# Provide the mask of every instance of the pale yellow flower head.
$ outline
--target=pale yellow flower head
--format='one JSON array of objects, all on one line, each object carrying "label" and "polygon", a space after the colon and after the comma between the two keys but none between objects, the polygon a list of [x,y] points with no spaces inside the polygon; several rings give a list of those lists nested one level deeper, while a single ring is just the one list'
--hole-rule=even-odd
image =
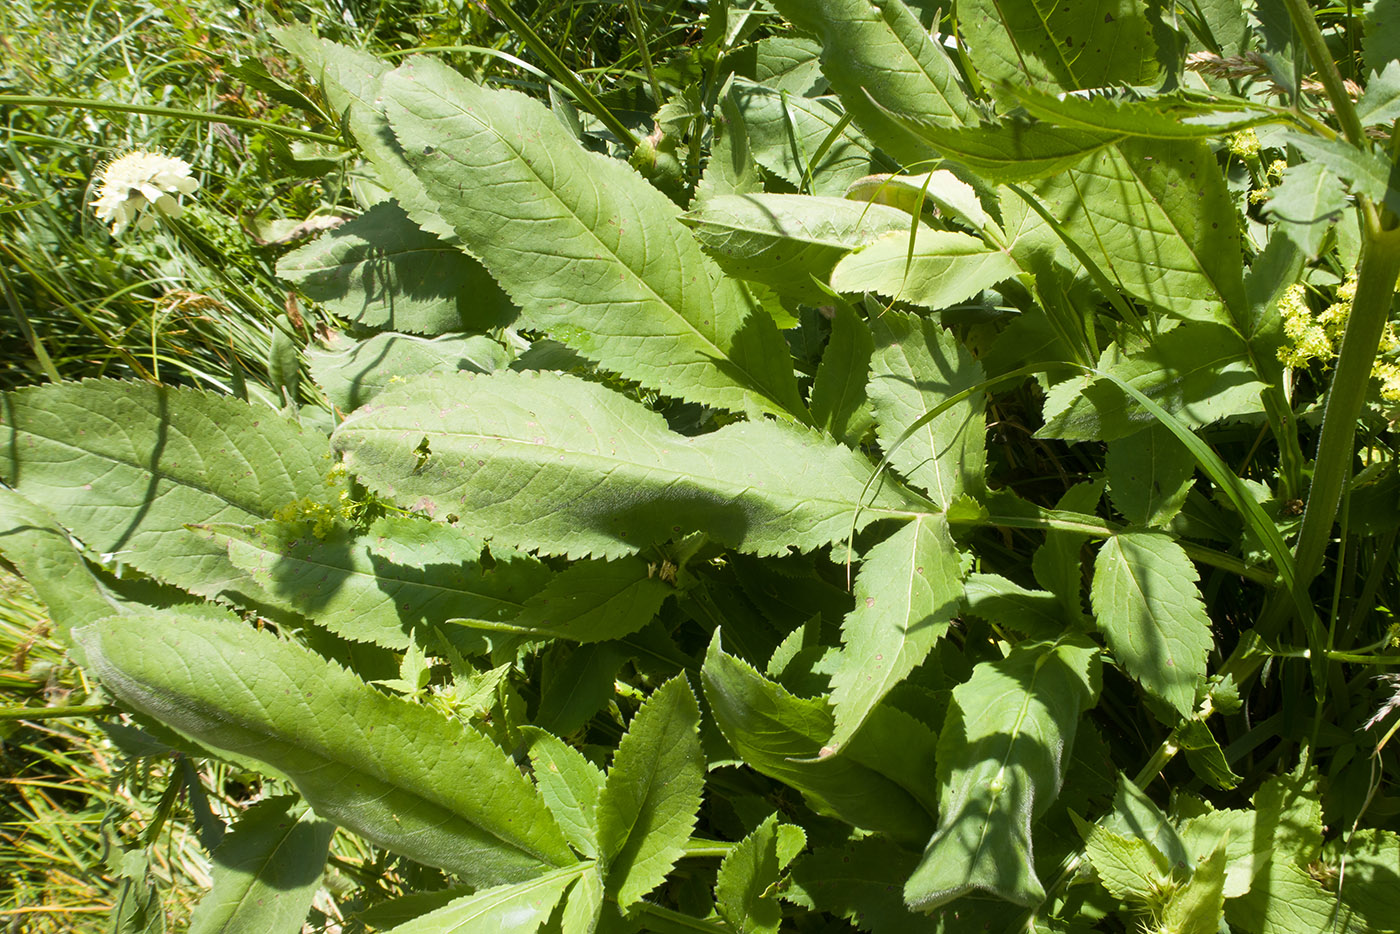
[{"label": "pale yellow flower head", "polygon": [[182,159],[139,150],[127,154],[106,165],[96,179],[98,197],[91,203],[99,220],[111,223],[113,235],[119,235],[134,221],[140,230],[151,230],[155,225],[155,218],[146,212],[153,206],[166,216],[177,217],[181,211],[179,196],[191,194],[198,188],[198,181],[190,176],[191,166]]}]

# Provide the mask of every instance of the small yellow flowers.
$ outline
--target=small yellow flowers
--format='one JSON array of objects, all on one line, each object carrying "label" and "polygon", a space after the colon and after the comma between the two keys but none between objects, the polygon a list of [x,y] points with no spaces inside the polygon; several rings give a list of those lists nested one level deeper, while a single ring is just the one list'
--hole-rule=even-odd
[{"label": "small yellow flowers", "polygon": [[1278,305],[1288,343],[1279,350],[1279,359],[1288,367],[1302,367],[1317,359],[1330,359],[1333,353],[1332,343],[1323,327],[1314,321],[1305,297],[1305,287],[1300,283],[1289,287],[1281,298]]},{"label": "small yellow flowers", "polygon": [[153,206],[166,216],[177,217],[182,212],[178,196],[192,194],[198,187],[198,181],[190,176],[190,164],[181,159],[139,150],[127,154],[106,165],[100,172],[96,180],[99,196],[91,203],[99,220],[112,223],[112,235],[119,235],[134,221],[140,230],[151,230],[155,225],[155,218],[146,212]]},{"label": "small yellow flowers", "polygon": [[1254,129],[1246,129],[1230,135],[1226,139],[1226,145],[1231,154],[1243,159],[1252,159],[1257,158],[1261,150],[1261,145]]}]

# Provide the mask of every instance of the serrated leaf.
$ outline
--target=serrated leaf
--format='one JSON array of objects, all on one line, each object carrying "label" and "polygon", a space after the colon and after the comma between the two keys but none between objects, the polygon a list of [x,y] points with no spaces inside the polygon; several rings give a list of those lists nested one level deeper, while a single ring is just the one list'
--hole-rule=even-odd
[{"label": "serrated leaf", "polygon": [[920,227],[911,246],[907,227],[901,231],[887,233],[839,261],[831,275],[831,287],[837,291],[848,293],[874,292],[890,299],[914,303],[931,310],[940,310],[967,300],[981,291],[1018,274],[1020,269],[1008,253],[990,247],[978,238],[952,231],[937,231]]},{"label": "serrated leaf", "polygon": [[385,78],[382,92],[391,124],[417,174],[463,241],[525,311],[524,323],[542,330],[613,372],[679,398],[738,411],[755,410],[791,417],[803,412],[785,343],[769,317],[754,305],[741,286],[722,277],[678,221],[676,206],[624,164],[584,150],[543,105],[514,91],[487,90],[434,61],[413,59]]},{"label": "serrated leaf", "polygon": [[948,170],[942,169],[920,175],[873,175],[859,180],[848,187],[845,195],[847,199],[889,205],[911,215],[919,215],[927,205],[936,206],[942,216],[956,218],[978,233],[988,230],[999,232],[999,228],[982,206],[975,189]]},{"label": "serrated leaf", "polygon": [[520,729],[527,746],[536,781],[545,802],[571,845],[587,858],[598,857],[597,840],[596,804],[605,782],[604,774],[576,749],[537,727],[525,726]]},{"label": "serrated leaf", "polygon": [[1243,778],[1231,769],[1222,749],[1206,723],[1199,719],[1190,719],[1179,726],[1175,740],[1180,749],[1185,753],[1188,762],[1197,775],[1214,787],[1227,790],[1236,787]]},{"label": "serrated leaf", "polygon": [[937,775],[941,802],[939,827],[905,886],[905,903],[925,912],[979,889],[1019,905],[1037,905],[1046,895],[1034,869],[1031,828],[1059,793],[1080,717],[1097,696],[1099,681],[1099,650],[1086,642],[1068,639],[1059,642],[1016,646],[1005,659],[976,665],[970,680],[956,687],[939,742]]},{"label": "serrated leaf", "polygon": [[0,405],[0,477],[20,494],[56,515],[92,550],[204,597],[226,597],[244,606],[261,606],[268,597],[228,559],[226,550],[184,527],[188,523],[257,524],[293,502],[336,503],[342,485],[325,482],[331,465],[323,436],[263,408],[196,390],[171,388],[133,381],[89,380],[23,389],[6,395]]},{"label": "serrated leaf", "polygon": [[497,746],[481,734],[426,707],[385,695],[350,673],[267,631],[256,631],[231,617],[221,620],[173,611],[116,616],[74,632],[93,670],[121,701],[211,748],[258,761],[290,779],[319,815],[395,852],[456,873],[476,885],[527,879],[553,866],[570,865],[575,859],[538,793]]},{"label": "serrated leaf", "polygon": [[910,164],[931,158],[931,150],[890,117],[888,111],[921,115],[946,124],[959,125],[976,121],[976,109],[959,81],[958,72],[949,55],[904,3],[861,0],[779,0],[773,5],[795,25],[818,36],[821,46],[822,70],[859,126],[881,147],[903,163]]},{"label": "serrated leaf", "polygon": [[1353,191],[1363,194],[1377,202],[1384,202],[1393,207],[1400,198],[1389,186],[1391,162],[1370,148],[1360,148],[1343,139],[1325,139],[1298,132],[1289,132],[1284,135],[1285,142],[1294,146],[1306,156],[1324,166],[1336,175],[1350,183]]},{"label": "serrated leaf", "polygon": [[572,883],[586,873],[591,864],[581,863],[551,871],[525,881],[486,889],[453,901],[447,905],[390,930],[385,934],[472,934],[485,931],[502,934],[534,934],[550,917],[559,901]]},{"label": "serrated leaf", "polygon": [[879,837],[864,837],[841,846],[818,848],[795,863],[791,872],[791,884],[783,893],[783,899],[811,910],[829,912],[850,921],[862,930],[878,934],[905,934],[910,931],[928,930],[929,922],[926,916],[916,915],[905,906],[897,882],[913,871],[917,861],[915,855]]},{"label": "serrated leaf", "polygon": [[[796,35],[781,34],[767,37],[747,48],[753,52],[752,78],[758,83],[770,88],[803,97],[816,97],[826,92],[828,84],[821,72],[820,60],[822,44],[812,39]],[[737,59],[744,59],[745,50],[739,50],[731,54]]]},{"label": "serrated leaf", "polygon": [[[701,437],[685,437],[668,430],[664,417],[597,383],[555,373],[501,373],[484,376],[458,374],[414,380],[348,417],[333,440],[347,454],[352,470],[380,494],[433,514],[458,513],[463,530],[518,547],[572,555],[618,556],[697,530],[740,550],[771,555],[792,546],[808,550],[847,536],[852,514],[872,469],[867,459],[810,431],[770,420],[733,424]],[[922,512],[910,494],[885,487],[860,512],[861,523]]]},{"label": "serrated leaf", "polygon": [[[1119,772],[1117,789],[1114,796],[1113,809],[1098,821],[1104,829],[1122,836],[1139,837],[1151,843],[1156,851],[1164,855],[1174,870],[1189,870],[1193,864],[1187,850],[1174,825],[1150,798],[1124,775]],[[1200,856],[1209,855],[1209,849]]]},{"label": "serrated leaf", "polygon": [[855,126],[843,120],[843,108],[836,97],[801,98],[738,79],[733,91],[748,132],[753,155],[758,164],[798,189],[814,195],[840,197],[851,182],[873,172],[894,170],[897,166],[890,158],[877,151],[873,143]]},{"label": "serrated leaf", "polygon": [[1123,134],[1058,127],[1043,123],[1011,120],[996,124],[965,127],[949,127],[912,115],[900,115],[900,122],[948,159],[971,169],[990,182],[1008,183],[1035,180],[1060,173],[1082,162],[1087,157],[1123,140]]},{"label": "serrated leaf", "polygon": [[765,284],[781,295],[817,305],[830,303],[830,296],[811,280],[827,281],[838,262],[844,255],[888,232],[909,230],[910,218],[901,211],[880,205],[860,204],[843,198],[774,194],[712,196],[683,218],[692,228],[699,243],[729,275]]},{"label": "serrated leaf", "polygon": [[1171,879],[1171,868],[1165,857],[1147,840],[1140,837],[1127,837],[1112,832],[1100,825],[1092,825],[1085,841],[1085,853],[1104,887],[1116,898],[1122,899],[1132,897],[1145,901]]},{"label": "serrated leaf", "polygon": [[912,520],[865,555],[855,582],[856,607],[842,622],[843,647],[838,668],[831,680],[835,727],[829,746],[843,748],[886,694],[925,659],[959,608],[962,573],[959,557],[944,516]]},{"label": "serrated leaf", "polygon": [[488,620],[506,620],[520,613],[526,601],[551,579],[551,572],[534,558],[503,552],[490,569],[481,563],[481,540],[450,527],[391,516],[376,520],[364,536],[356,536],[337,526],[319,538],[306,524],[275,522],[253,527],[219,524],[203,524],[199,530],[226,548],[232,563],[250,575],[280,605],[345,638],[400,650],[409,646],[413,630],[424,632],[454,617],[467,615]]},{"label": "serrated leaf", "polygon": [[601,872],[595,863],[584,871],[569,891],[560,923],[560,934],[591,934],[598,929],[605,907],[605,890]]},{"label": "serrated leaf", "polygon": [[1157,139],[1210,139],[1264,124],[1290,121],[1289,112],[1263,107],[1247,100],[1235,99],[1200,101],[1182,96],[1162,95],[1140,100],[1132,100],[1103,96],[1082,97],[1077,95],[1047,93],[1015,83],[1009,83],[998,89],[1012,97],[1033,116],[1062,127]]},{"label": "serrated leaf", "polygon": [[858,737],[844,754],[820,756],[835,724],[824,700],[799,698],[758,673],[747,662],[725,653],[717,640],[711,644],[702,670],[705,698],[726,740],[747,765],[800,791],[816,812],[835,816],[859,827],[880,831],[901,842],[916,844],[925,840],[934,827],[928,810],[907,790],[886,776],[880,769],[861,763]]},{"label": "serrated leaf", "polygon": [[[1073,626],[1078,627],[1084,620],[1082,592],[1083,586],[1082,550],[1089,537],[1081,532],[1065,529],[1049,529],[1045,535],[1045,541],[1032,557],[1032,571],[1037,583],[1053,594],[1059,602],[1061,616]],[[1056,509],[1093,514],[1102,496],[1103,482],[1086,481],[1077,484],[1064,493],[1056,505]]]},{"label": "serrated leaf", "polygon": [[1343,840],[1334,842],[1331,863],[1342,867],[1340,896],[1344,910],[1352,923],[1340,925],[1340,930],[1367,931],[1377,934],[1393,934],[1400,929],[1400,888],[1397,884],[1397,874],[1400,870],[1400,835],[1390,831],[1372,828],[1355,830]]},{"label": "serrated leaf", "polygon": [[363,326],[432,335],[471,329],[482,329],[510,322],[514,315],[513,305],[483,268],[456,247],[419,228],[395,202],[377,204],[366,213],[280,258],[276,272],[333,313]]},{"label": "serrated leaf", "polygon": [[1034,639],[1054,639],[1066,628],[1066,621],[1061,611],[1059,599],[1051,592],[1027,590],[998,575],[975,573],[968,576],[964,584],[963,595],[966,612]]},{"label": "serrated leaf", "polygon": [[835,439],[853,447],[857,447],[875,421],[866,391],[874,345],[870,330],[852,305],[839,301],[833,308],[831,334],[816,373],[810,396],[810,408],[814,425]]},{"label": "serrated leaf", "polygon": [[[536,721],[537,725],[559,735],[569,735],[580,729],[614,697],[616,676],[627,655],[618,643],[599,643],[577,646],[557,642],[545,658],[540,689],[541,696]],[[561,653],[565,656],[562,662],[558,660]]]},{"label": "serrated leaf", "polygon": [[1163,527],[1179,513],[1194,482],[1195,461],[1190,452],[1163,426],[1155,424],[1135,434],[1109,442],[1104,460],[1110,499],[1127,520],[1134,525]]},{"label": "serrated leaf", "polygon": [[1226,844],[1222,842],[1209,857],[1196,865],[1188,882],[1173,893],[1161,911],[1161,923],[1176,934],[1217,934],[1221,925],[1225,896],[1223,892],[1228,857]]},{"label": "serrated leaf", "polygon": [[[720,864],[715,890],[716,910],[737,934],[778,934],[782,921],[782,911],[778,900],[777,887],[782,870],[795,854],[790,846],[787,853],[780,853],[779,836],[780,827],[775,813],[736,845]],[[791,830],[806,839],[799,827]]]},{"label": "serrated leaf", "polygon": [[725,83],[718,100],[718,108],[713,118],[710,154],[701,178],[697,184],[692,209],[704,209],[709,201],[718,197],[747,195],[762,189],[762,180],[751,147],[746,124],[731,79]]},{"label": "serrated leaf", "polygon": [[1096,559],[1091,599],[1098,626],[1118,663],[1153,695],[1167,701],[1182,717],[1190,717],[1205,680],[1207,656],[1214,644],[1209,619],[1195,583],[1199,576],[1184,550],[1165,533],[1128,531],[1105,540]]},{"label": "serrated leaf", "polygon": [[875,343],[868,394],[874,406],[877,436],[892,466],[911,482],[926,491],[934,502],[945,510],[965,493],[976,495],[982,491],[986,457],[985,394],[978,392],[931,420],[895,447],[908,428],[949,398],[984,381],[983,369],[965,347],[934,320],[890,311],[871,315],[869,324]]},{"label": "serrated leaf", "polygon": [[1281,183],[1272,189],[1265,210],[1278,222],[1278,227],[1309,259],[1317,256],[1327,232],[1340,217],[1348,202],[1348,198],[1340,179],[1323,165],[1316,162],[1306,162],[1285,168]]},{"label": "serrated leaf", "polygon": [[1356,114],[1363,126],[1373,126],[1389,124],[1400,116],[1400,61],[1388,61],[1379,73],[1373,73],[1368,81],[1364,92],[1356,105]]},{"label": "serrated leaf", "polygon": [[1315,924],[1318,917],[1330,921],[1335,903],[1332,897],[1321,889],[1302,867],[1310,866],[1321,853],[1323,833],[1321,807],[1315,787],[1306,777],[1296,774],[1276,776],[1265,781],[1253,798],[1251,879],[1248,894],[1228,901],[1225,914],[1230,923],[1252,934],[1288,934],[1324,930],[1327,926]]},{"label": "serrated leaf", "polygon": [[242,813],[221,845],[213,852],[213,886],[190,915],[189,934],[240,934],[251,931],[269,934],[299,934],[320,884],[334,825],[320,820],[305,806],[297,807],[289,797],[265,799]]},{"label": "serrated leaf", "polygon": [[390,386],[407,378],[435,370],[465,370],[484,373],[501,369],[509,363],[509,355],[499,343],[483,335],[445,335],[433,340],[404,334],[382,333],[361,341],[350,341],[338,333],[332,333],[327,351],[308,346],[306,353],[312,375],[334,406],[347,413],[359,407]]},{"label": "serrated leaf", "polygon": [[624,911],[660,884],[682,853],[696,821],[705,779],[705,762],[699,739],[699,709],[695,698],[682,673],[655,690],[638,711],[620,743],[597,802],[598,847],[605,870],[605,884]]}]

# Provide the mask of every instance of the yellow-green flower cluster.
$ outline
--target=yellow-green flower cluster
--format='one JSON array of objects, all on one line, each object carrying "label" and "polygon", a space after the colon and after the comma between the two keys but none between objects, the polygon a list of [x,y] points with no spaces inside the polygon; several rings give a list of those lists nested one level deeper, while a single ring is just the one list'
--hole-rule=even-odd
[{"label": "yellow-green flower cluster", "polygon": [[1246,129],[1230,135],[1226,138],[1226,144],[1230,153],[1237,157],[1248,160],[1257,158],[1261,150],[1261,145],[1256,133],[1253,129]]},{"label": "yellow-green flower cluster", "polygon": [[1279,359],[1288,367],[1303,367],[1315,360],[1330,360],[1334,352],[1332,342],[1323,326],[1315,321],[1307,304],[1305,287],[1300,282],[1286,290],[1279,302],[1279,309],[1287,342],[1278,352]]},{"label": "yellow-green flower cluster", "polygon": [[[1304,285],[1296,284],[1288,289],[1280,300],[1279,309],[1288,343],[1279,352],[1279,359],[1288,367],[1303,367],[1318,359],[1328,363],[1335,356],[1351,312],[1357,289],[1357,278],[1354,271],[1336,291],[1337,300],[1314,318],[1307,304]],[[1392,359],[1400,345],[1393,323],[1387,322],[1379,343],[1379,353],[1372,369],[1372,376],[1379,381],[1382,400],[1389,405],[1400,404],[1400,365]]]},{"label": "yellow-green flower cluster", "polygon": [[291,524],[302,524],[307,526],[312,535],[319,539],[325,539],[342,520],[352,519],[354,515],[354,505],[350,500],[348,491],[341,491],[338,503],[332,504],[310,498],[303,498],[287,504],[276,511],[272,517],[274,521]]}]

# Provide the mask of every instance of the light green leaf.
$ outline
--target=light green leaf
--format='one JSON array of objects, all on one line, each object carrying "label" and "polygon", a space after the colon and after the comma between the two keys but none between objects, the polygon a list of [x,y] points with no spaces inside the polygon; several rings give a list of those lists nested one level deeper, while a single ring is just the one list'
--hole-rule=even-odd
[{"label": "light green leaf", "polygon": [[[1189,870],[1194,863],[1175,826],[1152,800],[1124,774],[1120,773],[1112,810],[1097,822],[1106,830],[1126,837],[1139,837],[1151,843],[1154,849],[1165,856],[1174,871]],[[1213,842],[1211,847],[1198,855],[1203,858],[1213,850]]]},{"label": "light green leaf", "polygon": [[998,575],[975,573],[969,575],[964,585],[963,596],[967,612],[1002,627],[1028,636],[1034,639],[1053,639],[1064,631],[1067,622],[1060,608],[1059,598],[1049,592],[1027,590]]},{"label": "light green leaf", "polygon": [[904,844],[917,844],[927,839],[934,826],[928,811],[913,794],[886,776],[882,768],[861,764],[858,736],[844,755],[821,755],[824,746],[831,735],[835,722],[824,700],[800,698],[759,674],[746,661],[724,653],[717,638],[711,645],[702,670],[705,697],[719,727],[732,749],[753,769],[799,790],[816,812],[837,817],[861,828],[879,831]]},{"label": "light green leaf", "polygon": [[1152,83],[1157,76],[1156,49],[1145,6],[1135,0],[1106,0],[1096,3],[1068,4],[1045,0],[1027,0],[1012,5],[991,0],[961,0],[958,10],[958,23],[972,60],[985,82],[1028,85],[1053,92]]},{"label": "light green leaf", "polygon": [[1265,209],[1277,222],[1280,230],[1310,259],[1317,256],[1328,231],[1340,217],[1348,202],[1348,197],[1340,179],[1319,162],[1307,162],[1286,168],[1280,184],[1272,190]]},{"label": "light green leaf", "polygon": [[741,285],[724,278],[677,221],[677,207],[623,163],[584,150],[543,105],[514,91],[484,89],[433,60],[413,59],[385,78],[383,92],[389,119],[414,169],[468,249],[472,250],[525,312],[523,323],[542,330],[613,372],[679,398],[738,411],[757,410],[791,417],[803,413],[785,342],[769,317],[755,306]]},{"label": "light green leaf", "polygon": [[1325,922],[1330,920],[1336,903],[1304,870],[1321,854],[1323,832],[1321,806],[1313,783],[1297,774],[1277,776],[1266,781],[1252,799],[1255,809],[1252,831],[1252,878],[1248,894],[1227,902],[1226,916],[1231,924],[1251,934],[1290,934],[1326,930]]},{"label": "light green leaf", "polygon": [[1393,206],[1400,197],[1390,190],[1389,183],[1391,164],[1388,160],[1369,148],[1359,148],[1343,139],[1324,139],[1299,132],[1288,132],[1284,137],[1287,143],[1294,146],[1310,159],[1317,161],[1336,175],[1350,183],[1353,190],[1378,202],[1384,201]]},{"label": "light green leaf", "polygon": [[699,711],[697,702],[682,673],[655,690],[639,709],[618,747],[596,806],[599,851],[605,867],[605,884],[624,912],[661,883],[683,851],[693,829],[705,782],[705,761],[699,738]]},{"label": "light green leaf", "polygon": [[983,490],[986,455],[985,394],[976,393],[926,423],[897,447],[893,447],[910,427],[951,396],[978,385],[984,378],[983,369],[962,344],[935,320],[889,311],[872,314],[868,323],[877,347],[872,358],[868,394],[874,406],[877,435],[891,465],[912,483],[923,489],[944,511],[963,494],[977,495]]},{"label": "light green leaf", "polygon": [[419,228],[395,202],[377,204],[361,216],[288,253],[278,261],[277,272],[331,312],[363,326],[435,335],[508,323],[514,316],[513,305],[483,268],[456,247]]},{"label": "light green leaf", "polygon": [[264,606],[269,596],[230,561],[224,548],[185,528],[187,523],[257,524],[292,503],[337,504],[342,485],[325,480],[331,466],[323,435],[305,429],[265,408],[196,390],[168,388],[135,381],[91,380],[22,389],[6,395],[0,405],[0,421],[5,427],[0,446],[0,479],[62,520],[89,549],[204,597],[224,597],[245,606]]},{"label": "light green leaf", "polygon": [[550,867],[573,864],[574,858],[539,794],[498,747],[481,734],[426,707],[391,697],[304,648],[236,621],[169,611],[113,617],[74,632],[93,670],[121,701],[211,748],[261,762],[290,779],[319,815],[395,852],[456,873],[475,885],[529,879]]},{"label": "light green leaf", "polygon": [[997,234],[1001,230],[983,208],[975,189],[948,170],[942,169],[916,176],[883,174],[868,176],[855,182],[847,188],[846,199],[889,205],[911,215],[919,215],[927,205],[936,206],[943,216],[955,218],[980,233],[990,229]]},{"label": "light green leaf", "polygon": [[1352,920],[1351,925],[1342,924],[1341,930],[1366,931],[1376,934],[1392,934],[1400,930],[1400,841],[1400,835],[1390,831],[1377,829],[1360,829],[1331,844],[1329,863],[1342,869],[1340,896],[1347,916]]},{"label": "light green leaf", "polygon": [[[1208,812],[1188,820],[1180,829],[1180,837],[1193,862],[1205,861],[1218,847],[1224,845],[1227,854],[1225,876],[1221,891],[1227,899],[1234,899],[1247,893],[1257,872],[1255,852],[1259,852],[1261,866],[1268,851],[1255,844],[1256,815],[1254,811],[1241,809],[1221,809]],[[1271,828],[1259,828],[1266,847],[1271,844]]]},{"label": "light green leaf", "polygon": [[1259,125],[1290,121],[1289,111],[1269,108],[1241,99],[1201,101],[1180,96],[1162,95],[1139,101],[1106,96],[1085,97],[1047,93],[1011,82],[1002,88],[1033,116],[1059,126],[1137,137],[1161,139],[1210,139]]},{"label": "light green leaf", "polygon": [[762,179],[751,149],[747,128],[731,80],[727,81],[718,98],[719,107],[713,118],[710,154],[700,181],[697,184],[692,209],[703,209],[710,200],[722,196],[739,196],[762,190]]},{"label": "light green leaf", "polygon": [[958,72],[946,51],[904,3],[863,0],[778,0],[773,4],[793,24],[816,35],[821,42],[822,70],[859,126],[883,149],[907,165],[928,159],[934,154],[887,113],[919,114],[937,122],[954,125],[976,122],[976,110],[959,81]]},{"label": "light green leaf", "polygon": [[1374,126],[1390,124],[1400,116],[1400,61],[1393,60],[1386,63],[1383,69],[1371,75],[1364,92],[1356,105],[1356,115],[1364,126]]},{"label": "light green leaf", "polygon": [[873,172],[894,170],[898,167],[891,159],[876,150],[873,143],[853,124],[843,121],[844,111],[836,97],[805,98],[787,95],[763,86],[736,80],[734,94],[748,132],[754,158],[761,166],[794,186],[811,194],[840,197],[851,182]]},{"label": "light green leaf", "polygon": [[533,558],[503,550],[489,569],[481,563],[481,541],[453,527],[389,515],[375,521],[365,536],[354,536],[339,526],[318,537],[307,523],[274,522],[254,527],[210,523],[197,527],[212,540],[227,548],[231,562],[251,576],[279,606],[308,618],[344,638],[401,650],[409,646],[413,630],[425,632],[454,617],[467,615],[488,620],[506,620],[520,613],[525,602],[551,579],[551,571]]},{"label": "light green leaf", "polygon": [[589,871],[591,864],[579,863],[542,874],[526,881],[486,889],[453,901],[443,907],[390,930],[385,934],[475,934],[488,931],[494,934],[534,934],[550,917],[559,901],[571,884]]},{"label": "light green leaf", "polygon": [[509,363],[509,355],[499,343],[483,335],[447,335],[434,339],[385,332],[362,341],[351,341],[335,331],[330,337],[328,351],[308,346],[306,353],[313,378],[325,390],[327,397],[343,414],[356,409],[390,386],[406,378],[435,370],[465,370],[484,373],[502,368]]},{"label": "light green leaf", "polygon": [[852,447],[858,446],[875,421],[866,391],[874,345],[870,330],[855,309],[845,302],[837,302],[833,307],[831,333],[813,382],[810,398],[810,406],[814,424],[833,438]]},{"label": "light green leaf", "polygon": [[843,198],[774,194],[714,196],[683,218],[693,229],[699,243],[728,274],[767,285],[780,294],[815,305],[828,304],[831,298],[812,279],[827,282],[838,261],[846,254],[888,232],[908,232],[911,220],[906,213],[880,205],[860,204]]},{"label": "light green leaf", "polygon": [[1175,740],[1180,749],[1185,753],[1188,762],[1197,775],[1214,787],[1227,790],[1236,787],[1243,778],[1231,769],[1222,749],[1206,723],[1199,719],[1192,719],[1180,724]]},{"label": "light green leaf", "polygon": [[864,931],[880,934],[902,934],[929,929],[930,923],[926,916],[916,915],[906,907],[896,883],[913,871],[918,857],[880,837],[868,836],[837,847],[818,848],[795,863],[790,875],[791,883],[783,894],[783,899],[811,910],[828,912],[848,920]]},{"label": "light green leaf", "polygon": [[1208,858],[1196,865],[1189,881],[1172,893],[1171,897],[1161,911],[1162,924],[1176,934],[1217,934],[1221,926],[1225,896],[1223,892],[1228,856],[1226,843],[1222,842]]},{"label": "light green leaf", "polygon": [[1108,491],[1114,505],[1131,524],[1164,528],[1181,509],[1192,486],[1196,467],[1194,457],[1164,426],[1154,424],[1134,434],[1109,442],[1104,463],[1109,482]]},{"label": "light green leaf", "polygon": [[1085,841],[1085,853],[1103,885],[1116,898],[1123,899],[1131,897],[1145,901],[1171,880],[1171,868],[1166,858],[1147,839],[1119,835],[1097,824],[1091,826]]},{"label": "light green leaf", "polygon": [[594,863],[586,869],[569,891],[560,923],[560,934],[592,934],[599,926],[604,909],[605,891],[601,871]]},{"label": "light green leaf", "polygon": [[305,806],[296,807],[288,796],[262,800],[240,815],[229,834],[213,854],[213,888],[197,905],[189,922],[189,934],[241,934],[252,931],[268,934],[299,934],[321,882],[334,825],[320,820]]},{"label": "light green leaf", "polygon": [[[709,434],[690,438],[670,432],[663,417],[597,383],[557,374],[504,372],[485,376],[455,374],[418,379],[381,396],[371,408],[353,413],[335,434],[334,443],[347,453],[350,467],[375,491],[410,506],[436,514],[458,513],[462,530],[526,549],[577,556],[617,556],[697,530],[737,549],[762,554],[778,553],[790,546],[808,550],[844,538],[871,470],[869,460],[808,430],[770,420],[732,424]],[[924,512],[911,494],[885,486],[860,513],[861,526],[878,518],[905,517]]]},{"label": "light green leaf", "polygon": [[1022,182],[1058,174],[1082,162],[1086,157],[1123,140],[1123,134],[1058,127],[1043,123],[1011,120],[991,125],[986,124],[962,128],[945,126],[913,115],[901,115],[898,120],[909,129],[921,137],[944,157],[971,169],[990,182]]},{"label": "light green leaf", "polygon": [[853,252],[837,263],[830,280],[833,290],[849,293],[874,292],[891,299],[913,303],[932,310],[940,310],[967,300],[982,290],[1018,274],[1020,269],[1008,253],[990,247],[980,239],[962,233],[921,228],[916,231],[912,247],[907,229],[888,233]]},{"label": "light green leaf", "polygon": [[1096,559],[1091,598],[1097,622],[1118,664],[1155,696],[1165,700],[1183,717],[1190,717],[1205,679],[1207,655],[1213,646],[1211,623],[1195,583],[1199,576],[1183,549],[1168,534],[1153,532],[1129,532],[1115,535],[1104,542]]},{"label": "light green leaf", "polygon": [[596,804],[605,782],[604,774],[576,749],[537,727],[525,726],[520,729],[527,746],[536,781],[544,800],[570,844],[585,857],[594,858],[598,856],[597,841]]},{"label": "light green leaf", "polygon": [[937,775],[941,802],[939,827],[905,886],[905,902],[925,912],[978,889],[1017,904],[1031,906],[1043,900],[1046,893],[1035,872],[1031,828],[1059,793],[1080,717],[1097,695],[1099,683],[1099,650],[1086,642],[1067,640],[1014,647],[1004,660],[979,662],[970,680],[956,687],[939,742]]},{"label": "light green leaf", "polygon": [[715,890],[717,912],[737,934],[778,934],[782,921],[782,912],[777,893],[780,874],[802,843],[780,854],[779,839],[780,830],[789,829],[805,841],[805,836],[799,827],[780,827],[775,813],[734,847],[720,865]]},{"label": "light green leaf", "polygon": [[855,581],[856,608],[847,615],[842,626],[843,649],[831,682],[836,727],[828,745],[840,749],[848,742],[887,693],[925,659],[959,608],[962,573],[959,557],[944,517],[940,515],[912,521],[866,553]]},{"label": "light green leaf", "polygon": [[1369,71],[1380,71],[1391,61],[1400,60],[1400,5],[1394,0],[1368,0],[1365,11],[1363,48],[1365,63]]},{"label": "light green leaf", "polygon": [[[821,43],[808,38],[794,35],[781,34],[767,37],[748,47],[754,59],[752,76],[756,82],[770,88],[801,97],[816,97],[826,92],[828,84],[821,72],[820,57],[822,50]],[[745,59],[745,49],[732,54],[738,60]]]},{"label": "light green leaf", "polygon": [[[1085,618],[1082,607],[1083,572],[1081,554],[1088,537],[1084,533],[1068,529],[1049,529],[1045,535],[1045,541],[1032,557],[1032,571],[1037,583],[1054,595],[1059,603],[1060,613],[1067,622],[1078,628]],[[1102,496],[1103,482],[1083,481],[1066,491],[1056,505],[1056,510],[1093,514]],[[1021,505],[1013,500],[1008,507]]]}]

